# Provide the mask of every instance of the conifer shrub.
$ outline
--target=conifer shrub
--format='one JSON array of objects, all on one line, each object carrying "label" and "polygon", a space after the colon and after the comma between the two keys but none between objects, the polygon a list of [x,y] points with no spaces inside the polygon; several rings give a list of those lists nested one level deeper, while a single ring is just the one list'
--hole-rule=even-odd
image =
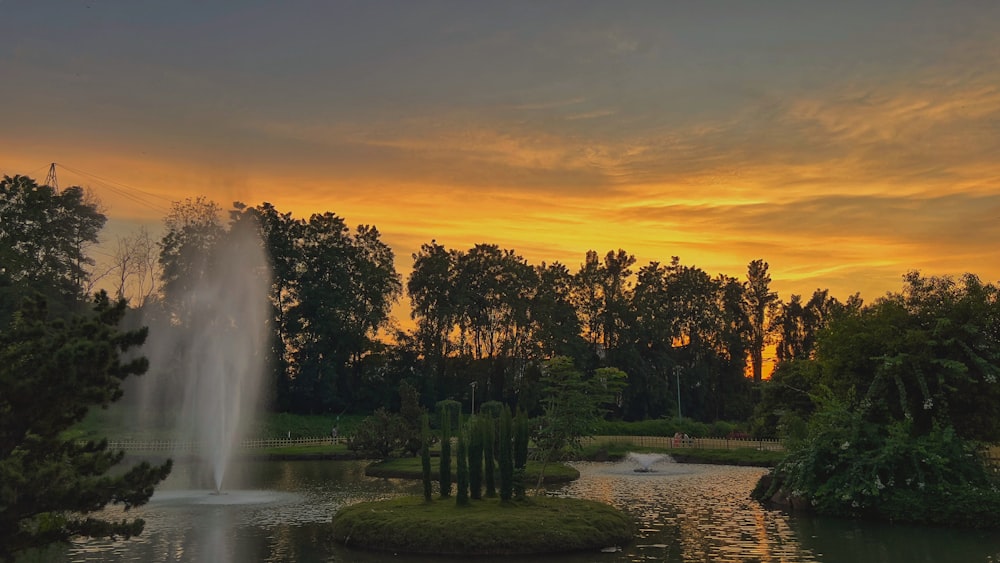
[{"label": "conifer shrub", "polygon": [[451,428],[449,412],[444,409],[441,412],[441,443],[439,473],[440,497],[445,498],[450,497],[452,481],[451,476]]},{"label": "conifer shrub", "polygon": [[522,499],[525,497],[525,469],[527,462],[529,434],[530,430],[530,422],[528,416],[524,411],[519,409],[513,421],[513,493],[515,498]]},{"label": "conifer shrub", "polygon": [[468,429],[469,437],[468,455],[469,463],[469,486],[470,498],[474,500],[482,499],[483,452],[484,448],[483,440],[484,434],[482,427],[485,420],[482,416],[472,419]]},{"label": "conifer shrub", "polygon": [[430,447],[431,437],[429,425],[429,417],[426,413],[421,416],[421,463],[424,497],[427,502],[432,501],[432,489],[431,468]]},{"label": "conifer shrub", "polygon": [[499,496],[502,501],[508,501],[512,498],[513,488],[512,426],[512,421],[510,409],[504,406],[500,419],[497,447],[500,480],[499,487]]},{"label": "conifer shrub", "polygon": [[457,445],[456,449],[457,467],[456,483],[457,487],[456,498],[456,504],[459,506],[467,506],[469,503],[469,486],[468,451],[466,433],[461,414],[459,417],[459,425],[457,433]]},{"label": "conifer shrub", "polygon": [[497,496],[495,476],[496,472],[495,456],[496,446],[496,418],[488,413],[484,415],[480,415],[483,422],[481,430],[483,441],[483,451],[485,495],[488,498],[493,498]]}]

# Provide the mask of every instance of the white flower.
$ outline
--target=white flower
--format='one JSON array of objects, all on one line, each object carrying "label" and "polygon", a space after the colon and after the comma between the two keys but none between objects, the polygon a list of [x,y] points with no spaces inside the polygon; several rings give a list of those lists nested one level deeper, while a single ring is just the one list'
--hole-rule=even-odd
[{"label": "white flower", "polygon": [[875,487],[879,490],[881,490],[885,488],[885,486],[882,482],[879,476],[876,476],[875,481]]},{"label": "white flower", "polygon": [[933,401],[930,397],[923,402],[923,409],[926,410],[931,410],[933,407]]},{"label": "white flower", "polygon": [[846,441],[842,443],[840,447],[841,450],[847,450],[850,446],[850,442],[848,441]]}]

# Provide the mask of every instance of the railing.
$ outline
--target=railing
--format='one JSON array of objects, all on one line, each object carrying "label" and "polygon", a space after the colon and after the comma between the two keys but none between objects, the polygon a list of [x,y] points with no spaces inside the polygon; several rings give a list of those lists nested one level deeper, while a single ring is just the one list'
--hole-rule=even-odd
[{"label": "railing", "polygon": [[[666,449],[681,448],[724,449],[741,449],[745,448],[774,451],[783,451],[784,447],[779,440],[760,440],[717,438],[678,438],[670,436],[615,436],[595,436],[587,437],[582,440],[583,445],[589,445],[609,443],[626,443],[636,446]],[[130,451],[165,451],[172,452],[197,451],[201,444],[196,441],[168,440],[134,440],[109,440],[109,448]],[[335,441],[330,437],[305,437],[303,438],[282,438],[250,439],[242,441],[237,447],[248,450],[255,449],[278,448],[297,446],[316,446],[331,445]],[[338,436],[335,443],[345,443],[344,437]]]},{"label": "railing", "polygon": [[[197,441],[177,440],[151,440],[128,439],[124,440],[108,440],[109,449],[119,449],[129,451],[164,451],[175,452],[196,451],[201,447],[201,443]],[[299,446],[310,446],[331,445],[335,441],[330,437],[307,437],[303,438],[284,438],[250,439],[241,441],[237,447],[241,449],[260,449]],[[338,436],[335,443],[343,443],[344,439]]]},{"label": "railing", "polygon": [[714,438],[688,438],[669,436],[593,436],[583,439],[583,445],[589,445],[609,443],[626,443],[636,446],[666,449],[681,448],[722,449],[752,449],[774,451],[784,451],[784,447],[779,440],[769,439],[752,440],[748,439]]}]

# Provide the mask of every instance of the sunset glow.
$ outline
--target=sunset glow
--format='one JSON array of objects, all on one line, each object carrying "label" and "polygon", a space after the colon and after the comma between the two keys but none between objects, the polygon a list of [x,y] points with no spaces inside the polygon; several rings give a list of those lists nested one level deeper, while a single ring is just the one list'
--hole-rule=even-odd
[{"label": "sunset glow", "polygon": [[915,268],[927,274],[976,273],[989,282],[1000,279],[1000,160],[999,6],[989,3],[919,4],[889,1],[875,5],[820,2],[590,3],[339,2],[326,4],[67,3],[0,2],[6,37],[0,46],[1,173],[44,179],[49,162],[61,163],[59,182],[93,187],[111,218],[105,239],[147,223],[157,229],[171,201],[205,194],[221,204],[267,202],[300,216],[332,210],[352,224],[375,224],[396,253],[398,269],[405,275],[420,244],[433,240],[463,250],[483,241],[514,249],[533,263],[561,261],[575,271],[587,251],[623,248],[636,255],[638,265],[680,256],[682,263],[742,278],[751,259],[764,258],[781,299],[826,287],[840,299],[859,291],[867,301],[900,287],[901,274]]}]

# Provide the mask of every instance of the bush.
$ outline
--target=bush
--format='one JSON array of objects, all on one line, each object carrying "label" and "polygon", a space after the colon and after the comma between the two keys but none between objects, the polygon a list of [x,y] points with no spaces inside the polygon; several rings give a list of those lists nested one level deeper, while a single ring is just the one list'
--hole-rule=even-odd
[{"label": "bush", "polygon": [[384,459],[390,456],[392,452],[400,448],[402,444],[400,436],[403,424],[399,416],[391,413],[383,408],[378,408],[371,417],[366,417],[363,422],[347,440],[347,448],[366,456],[372,456]]},{"label": "bush", "polygon": [[979,527],[995,527],[1000,525],[1000,491],[974,446],[957,436],[953,428],[936,425],[926,434],[915,435],[910,421],[896,421],[880,424],[865,419],[859,411],[852,410],[841,403],[832,401],[812,417],[808,439],[775,468],[769,484],[765,483],[755,491],[755,498],[763,500],[775,497],[796,504],[805,505],[823,515],[868,517],[898,521],[950,525],[969,525]]}]

